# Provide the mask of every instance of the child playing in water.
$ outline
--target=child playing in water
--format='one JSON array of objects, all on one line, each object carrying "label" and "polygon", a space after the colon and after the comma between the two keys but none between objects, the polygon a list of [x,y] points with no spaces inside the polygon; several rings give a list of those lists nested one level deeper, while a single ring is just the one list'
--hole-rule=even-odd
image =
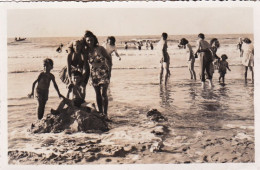
[{"label": "child playing in water", "polygon": [[[69,89],[66,98],[64,98],[58,107],[57,110],[51,109],[51,113],[54,115],[56,115],[60,114],[60,113],[66,104],[70,107],[77,107],[79,108],[85,101],[85,89],[86,87],[84,82],[83,81],[83,77],[81,72],[77,71],[73,71],[72,74],[72,83],[69,87]],[[72,100],[70,99],[69,98],[70,93],[72,93]]]},{"label": "child playing in water", "polygon": [[230,72],[231,71],[229,67],[228,62],[226,61],[228,57],[226,56],[228,55],[224,54],[221,56],[221,59],[219,63],[219,75],[220,73],[219,82],[220,82],[221,78],[224,85],[226,71],[227,68]]},{"label": "child playing in water", "polygon": [[34,96],[34,89],[37,82],[38,84],[36,90],[38,102],[38,106],[37,111],[39,121],[40,120],[43,118],[45,106],[48,99],[48,97],[50,82],[52,81],[55,88],[60,98],[65,98],[60,93],[57,85],[55,79],[54,75],[51,73],[50,72],[52,68],[53,70],[53,60],[52,60],[48,58],[43,61],[44,63],[44,71],[40,73],[40,74],[36,80],[34,81],[31,94],[28,94],[29,99],[30,98]]}]

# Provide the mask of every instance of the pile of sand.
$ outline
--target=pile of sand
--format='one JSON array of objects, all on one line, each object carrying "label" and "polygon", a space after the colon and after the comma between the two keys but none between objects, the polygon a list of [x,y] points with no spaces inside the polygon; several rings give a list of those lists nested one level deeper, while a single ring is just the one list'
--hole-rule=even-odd
[{"label": "pile of sand", "polygon": [[49,113],[45,118],[33,124],[32,125],[30,131],[33,133],[51,133],[49,132],[56,133],[62,132],[64,131],[68,133],[81,132],[105,131],[108,131],[108,126],[106,122],[102,117],[100,117],[98,112],[93,108],[92,108],[87,107],[83,109],[71,108],[64,109],[59,115],[53,115]]}]

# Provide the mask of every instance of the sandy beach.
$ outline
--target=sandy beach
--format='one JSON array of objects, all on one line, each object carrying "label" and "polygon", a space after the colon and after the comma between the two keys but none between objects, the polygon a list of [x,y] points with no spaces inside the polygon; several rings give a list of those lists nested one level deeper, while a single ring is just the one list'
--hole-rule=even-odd
[{"label": "sandy beach", "polygon": [[[1,131],[2,143],[0,149],[0,169],[54,169],[78,169],[92,169],[163,170],[178,169],[206,170],[210,169],[219,170],[243,170],[259,168],[258,135],[258,87],[259,83],[257,66],[255,70],[255,83],[252,82],[252,72],[248,69],[247,82],[245,82],[245,62],[241,55],[238,44],[243,38],[242,50],[252,59],[254,55],[258,56],[258,27],[259,6],[249,2],[231,3],[176,2],[97,2],[82,3],[83,2],[58,2],[48,3],[40,2],[6,3],[0,7],[1,27],[0,33],[2,56],[0,71],[3,84],[1,91]],[[55,89],[56,85],[51,82],[43,119],[38,120],[37,109],[37,97],[29,98],[33,83],[45,68],[47,74],[44,81],[54,80],[49,71],[54,75],[60,92],[65,97],[69,89],[60,79],[59,73],[72,59],[73,65],[83,71],[86,63],[82,64],[87,55],[90,63],[99,67],[98,74],[92,72],[92,76],[108,75],[104,57],[109,60],[104,51],[96,45],[105,46],[113,52],[114,48],[112,35],[116,38],[115,44],[118,55],[112,52],[113,67],[107,92],[108,100],[108,119],[97,111],[96,94],[91,81],[86,85],[86,96],[83,82],[77,82],[81,87],[73,87],[74,97],[77,96],[77,102],[86,101],[85,107],[77,108],[66,107],[57,114],[51,114],[51,109],[56,109],[61,101]],[[195,60],[194,69],[196,73],[197,80],[192,79],[188,67],[189,61],[194,61],[191,51],[207,54],[209,46],[203,39],[202,33],[209,44],[215,37],[220,43],[210,44],[212,52],[217,47],[216,55],[220,57],[225,53],[229,67],[225,75],[225,84],[219,83],[219,71],[214,69],[212,89],[206,79],[205,88],[201,88],[200,71],[200,55]],[[159,83],[162,55],[164,62],[169,61],[170,76],[166,85]],[[76,40],[86,40],[79,43],[87,50],[84,57],[83,51],[75,50],[75,55],[68,57],[68,47],[74,41],[73,47],[75,48]],[[41,87],[45,96],[49,83]],[[180,46],[183,38],[190,41]],[[106,46],[109,36],[112,47]],[[221,61],[224,71],[228,64]],[[47,64],[42,62],[47,58],[51,59]],[[248,60],[248,64],[254,67],[252,60]],[[258,65],[259,61],[256,56],[254,64]],[[90,31],[98,37],[90,36]],[[107,101],[102,100],[105,107]],[[102,94],[103,99],[107,96]]]}]

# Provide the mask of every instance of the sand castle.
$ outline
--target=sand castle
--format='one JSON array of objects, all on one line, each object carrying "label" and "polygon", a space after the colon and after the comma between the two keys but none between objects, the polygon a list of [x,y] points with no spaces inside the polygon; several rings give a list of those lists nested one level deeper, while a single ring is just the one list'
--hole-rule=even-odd
[{"label": "sand castle", "polygon": [[[103,118],[98,115],[100,114],[96,111],[95,107],[91,107],[91,105],[89,105],[79,109],[77,108],[69,108],[69,107],[65,109],[58,115],[52,115],[50,112],[46,117],[46,118],[36,122],[36,123],[32,124],[30,130],[33,133],[57,133],[65,131],[66,133],[83,132],[104,131],[108,131],[108,127],[107,123]],[[93,103],[92,106],[94,106]]]}]

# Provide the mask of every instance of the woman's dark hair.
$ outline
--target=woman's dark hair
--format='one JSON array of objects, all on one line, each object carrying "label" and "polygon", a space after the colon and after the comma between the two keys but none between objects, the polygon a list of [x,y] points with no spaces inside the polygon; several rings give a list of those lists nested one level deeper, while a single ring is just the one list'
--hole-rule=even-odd
[{"label": "woman's dark hair", "polygon": [[213,38],[212,40],[211,38],[210,45],[211,46],[212,46],[214,42],[218,42],[218,43],[215,44],[218,49],[220,45],[219,43],[217,38]]},{"label": "woman's dark hair", "polygon": [[201,34],[198,34],[198,37],[202,39],[205,39],[205,35],[203,33],[199,33]]},{"label": "woman's dark hair", "polygon": [[189,41],[187,39],[183,38],[180,40],[180,45],[185,45],[189,43]]},{"label": "woman's dark hair", "polygon": [[116,40],[114,36],[109,36],[107,39],[107,41],[110,40],[110,45],[115,45]]},{"label": "woman's dark hair", "polygon": [[162,34],[163,39],[166,40],[168,36],[168,34],[164,32]]},{"label": "woman's dark hair", "polygon": [[247,44],[250,44],[252,41],[248,38],[244,38],[243,41],[244,42]]},{"label": "woman's dark hair", "polygon": [[86,29],[84,36],[84,38],[90,37],[94,39],[94,46],[97,46],[98,44],[98,39],[97,38],[91,31],[87,30]]}]

